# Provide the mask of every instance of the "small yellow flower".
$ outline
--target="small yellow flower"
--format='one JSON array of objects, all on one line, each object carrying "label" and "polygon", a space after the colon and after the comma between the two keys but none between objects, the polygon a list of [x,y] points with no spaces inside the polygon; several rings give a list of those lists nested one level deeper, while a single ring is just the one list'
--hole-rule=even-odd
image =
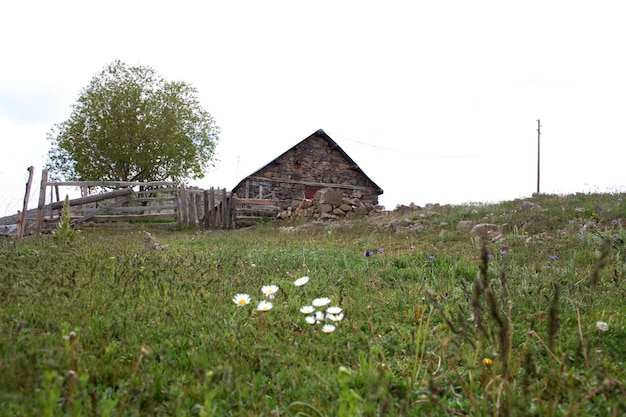
[{"label": "small yellow flower", "polygon": [[484,358],[482,362],[484,366],[488,367],[492,365],[493,363],[492,359],[488,358]]}]

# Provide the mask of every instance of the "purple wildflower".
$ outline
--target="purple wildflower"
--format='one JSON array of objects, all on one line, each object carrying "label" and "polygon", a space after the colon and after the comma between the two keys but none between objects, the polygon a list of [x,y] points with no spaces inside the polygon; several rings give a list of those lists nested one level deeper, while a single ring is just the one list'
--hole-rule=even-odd
[{"label": "purple wildflower", "polygon": [[558,256],[554,255],[551,255],[550,258],[551,260],[555,260],[558,259]]},{"label": "purple wildflower", "polygon": [[371,255],[371,251],[368,249],[365,250],[365,255],[366,257],[370,257]]},{"label": "purple wildflower", "polygon": [[500,252],[499,250],[500,255],[505,255],[507,254],[506,250],[501,249]]},{"label": "purple wildflower", "polygon": [[381,254],[385,251],[384,250],[383,248],[379,248],[377,252],[380,254]]}]

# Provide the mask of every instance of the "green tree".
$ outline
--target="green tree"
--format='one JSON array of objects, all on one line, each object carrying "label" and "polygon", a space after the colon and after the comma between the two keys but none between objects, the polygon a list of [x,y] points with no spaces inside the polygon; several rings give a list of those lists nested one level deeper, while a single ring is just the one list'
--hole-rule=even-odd
[{"label": "green tree", "polygon": [[54,126],[47,136],[53,145],[48,154],[47,166],[54,177],[71,180],[136,181],[157,181],[171,179],[182,181],[202,177],[215,163],[215,147],[219,138],[219,130],[212,116],[200,106],[195,87],[183,82],[168,82],[158,75],[155,70],[145,66],[129,66],[119,60],[107,65],[81,92],[68,120]]}]

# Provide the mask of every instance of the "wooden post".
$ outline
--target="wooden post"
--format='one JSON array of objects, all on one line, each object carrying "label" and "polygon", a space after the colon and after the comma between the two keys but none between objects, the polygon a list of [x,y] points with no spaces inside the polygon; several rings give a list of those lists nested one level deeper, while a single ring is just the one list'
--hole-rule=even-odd
[{"label": "wooden post", "polygon": [[213,187],[211,187],[209,197],[209,219],[210,217],[209,226],[210,228],[214,228],[216,227],[215,206],[215,192]]},{"label": "wooden post", "polygon": [[228,229],[232,228],[233,217],[234,215],[232,194],[228,196],[227,197],[226,205],[227,219],[227,227]]},{"label": "wooden post", "polygon": [[188,195],[188,199],[189,221],[189,226],[191,227],[195,227],[196,225],[196,212],[195,207],[196,209],[194,198],[194,192],[193,190],[189,190]]},{"label": "wooden post", "polygon": [[202,215],[203,211],[202,196],[200,192],[198,192],[194,194],[198,224],[201,228],[202,227],[203,217]]},{"label": "wooden post", "polygon": [[28,180],[26,184],[26,189],[23,203],[23,207],[18,220],[17,229],[17,235],[19,238],[23,237],[26,227],[26,223],[27,217],[26,217],[28,209],[28,204],[32,182],[34,169],[34,166],[30,166],[27,170],[29,172],[29,176]]},{"label": "wooden post", "polygon": [[222,206],[221,204],[222,212],[222,228],[227,228],[229,215],[230,215],[227,210],[227,194],[226,189],[225,187],[222,191]]},{"label": "wooden post", "polygon": [[203,224],[204,229],[209,229],[210,227],[210,223],[209,218],[210,220],[209,207],[209,191],[204,189],[203,194],[204,214],[204,226]]},{"label": "wooden post", "polygon": [[36,235],[40,233],[42,228],[44,215],[45,201],[45,197],[48,175],[48,170],[43,168],[42,174],[40,190],[36,221],[35,228],[34,232]]},{"label": "wooden post", "polygon": [[184,185],[181,185],[180,190],[180,197],[182,216],[181,221],[182,219],[182,225],[184,226],[188,226],[189,224],[188,218],[187,203],[187,193],[186,189]]},{"label": "wooden post", "polygon": [[231,227],[237,227],[237,194],[233,193],[230,193],[230,200],[231,220]]},{"label": "wooden post", "polygon": [[176,205],[176,221],[179,226],[183,225],[182,224],[182,218],[181,197],[181,190],[180,192],[181,185],[176,183],[174,193]]}]

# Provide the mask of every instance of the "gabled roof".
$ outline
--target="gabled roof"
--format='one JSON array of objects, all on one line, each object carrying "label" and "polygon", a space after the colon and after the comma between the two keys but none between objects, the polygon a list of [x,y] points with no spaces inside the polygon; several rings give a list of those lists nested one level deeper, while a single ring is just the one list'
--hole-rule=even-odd
[{"label": "gabled roof", "polygon": [[[281,158],[302,143],[313,137],[321,138],[327,142],[331,150],[337,150],[343,158],[353,165],[354,169],[372,184],[372,187],[377,189],[378,194],[382,194],[383,190],[366,175],[361,169],[339,145],[321,129],[320,129],[315,132],[293,146],[253,173],[247,176],[248,177],[254,176],[263,170],[277,160]],[[234,188],[234,189],[238,188],[242,184],[245,178]]]}]

